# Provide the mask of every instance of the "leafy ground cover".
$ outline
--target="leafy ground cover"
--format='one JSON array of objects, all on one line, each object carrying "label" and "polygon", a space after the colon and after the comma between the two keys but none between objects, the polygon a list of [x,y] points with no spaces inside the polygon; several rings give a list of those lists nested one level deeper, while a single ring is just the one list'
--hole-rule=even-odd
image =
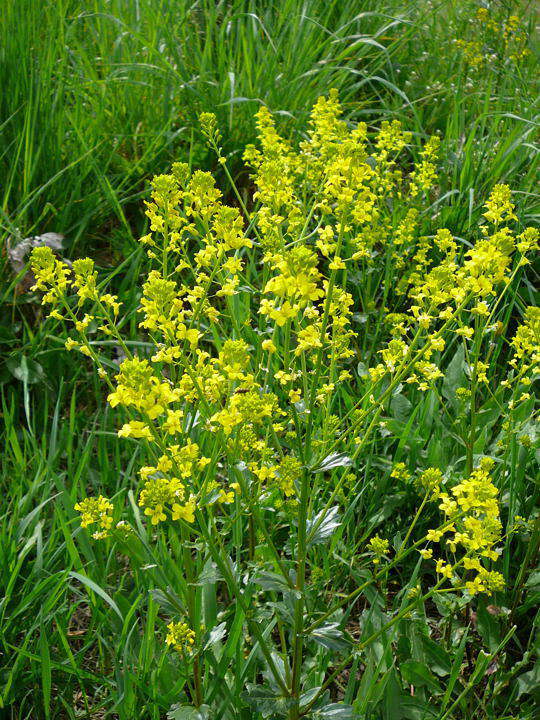
[{"label": "leafy ground cover", "polygon": [[[334,2],[36,3],[25,1],[2,6],[1,172],[3,177],[1,322],[2,444],[0,699],[6,717],[233,718],[533,718],[538,697],[538,452],[534,384],[539,338],[535,280],[536,159],[535,54],[532,9],[521,3],[349,3]],[[96,298],[87,272],[52,318],[17,261],[23,239],[49,232],[66,236],[57,258],[93,257],[97,274]],[[106,403],[122,360],[149,361],[159,346],[182,348],[177,357],[151,360],[150,376],[183,393],[165,401],[179,416],[155,415],[154,380],[120,381],[149,401]],[[476,548],[424,540],[446,520],[467,534],[452,502],[489,529]],[[192,441],[200,446],[185,478],[152,464]],[[149,500],[148,482],[177,478],[173,502]],[[76,335],[70,318],[78,288],[89,285],[89,306]],[[171,220],[190,238],[170,250]],[[62,274],[53,256],[41,250],[42,269]],[[223,195],[218,199],[199,170],[210,171]],[[459,502],[478,483],[471,506]],[[80,346],[64,347],[71,335]]]}]

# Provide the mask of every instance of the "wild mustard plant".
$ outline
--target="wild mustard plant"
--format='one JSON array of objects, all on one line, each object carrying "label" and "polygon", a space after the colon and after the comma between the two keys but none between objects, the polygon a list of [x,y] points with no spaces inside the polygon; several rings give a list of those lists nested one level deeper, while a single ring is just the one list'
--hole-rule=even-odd
[{"label": "wild mustard plant", "polygon": [[495,5],[491,8],[479,7],[470,21],[470,35],[456,39],[456,45],[461,50],[464,60],[472,69],[477,71],[485,65],[495,61],[502,64],[508,62],[517,65],[531,52],[529,48],[529,38],[523,18],[515,14],[508,14],[502,3],[499,8]]},{"label": "wild mustard plant", "polygon": [[[343,120],[336,92],[315,104],[306,134],[298,146],[280,135],[267,107],[256,113],[260,144],[244,150],[254,184],[252,207],[232,185],[235,201],[227,205],[211,174],[176,162],[170,174],[155,177],[147,207],[151,230],[141,239],[150,265],[141,287],[139,330],[150,350],[134,352],[123,332],[119,299],[103,291],[92,259],[77,260],[70,269],[45,246],[32,251],[32,268],[50,314],[72,326],[75,334],[65,345],[95,361],[118,421],[118,437],[138,448],[139,468],[132,479],[146,525],[131,511],[101,496],[77,503],[83,527],[98,525],[94,537],[120,543],[124,552],[170,554],[178,565],[177,587],[163,586],[164,593],[179,598],[164,641],[182,657],[187,680],[184,700],[200,707],[205,704],[203,673],[220,674],[228,668],[206,660],[213,627],[204,628],[196,600],[195,560],[199,554],[216,568],[226,596],[244,614],[246,653],[254,642],[274,715],[297,719],[319,710],[332,699],[334,681],[368,646],[426,599],[445,591],[462,592],[465,600],[503,590],[505,579],[496,567],[504,531],[498,495],[496,458],[477,456],[479,398],[490,393],[513,409],[528,401],[528,389],[540,361],[539,309],[530,308],[511,342],[515,352],[504,383],[491,387],[490,360],[501,301],[538,247],[538,231],[528,228],[518,234],[510,188],[498,184],[485,203],[484,221],[465,245],[445,227],[429,232],[426,217],[435,188],[439,137],[430,138],[410,162],[417,141],[396,121],[383,123],[373,138],[364,123],[351,127]],[[363,453],[385,428],[390,406],[395,397],[441,392],[449,351],[461,352],[467,369],[464,384],[455,391],[455,411],[465,458],[457,468],[413,467],[401,460],[392,467],[391,479],[417,488],[417,511],[404,536],[397,540],[373,535],[357,551],[367,581],[325,604],[316,592],[321,572],[313,563],[317,546],[329,540],[352,500]],[[362,591],[391,574],[410,554],[419,553],[423,568],[420,587],[368,641],[355,642],[345,623]],[[309,666],[324,630],[338,642],[323,662],[325,670],[316,687],[309,683]],[[229,177],[214,115],[201,116],[202,132]],[[100,337],[119,345],[126,358],[116,367]],[[369,327],[378,343],[365,349],[361,339]],[[259,690],[251,687],[247,701],[258,707]],[[223,687],[223,702],[233,702]]]}]

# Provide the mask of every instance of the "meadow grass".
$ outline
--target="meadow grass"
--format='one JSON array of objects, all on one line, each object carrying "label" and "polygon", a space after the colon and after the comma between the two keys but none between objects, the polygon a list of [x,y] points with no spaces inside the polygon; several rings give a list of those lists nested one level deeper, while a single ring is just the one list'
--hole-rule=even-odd
[{"label": "meadow grass", "polygon": [[[317,97],[337,87],[348,121],[367,121],[370,131],[384,119],[397,119],[420,140],[437,131],[441,137],[440,193],[425,215],[425,227],[446,226],[466,245],[493,184],[509,183],[522,226],[534,224],[539,210],[536,191],[538,117],[534,51],[518,64],[496,59],[472,70],[454,40],[475,37],[474,2],[319,2],[315,0],[204,2],[42,2],[23,0],[0,7],[2,95],[0,101],[1,234],[3,246],[52,230],[66,235],[65,257],[94,256],[108,285],[124,303],[121,322],[127,334],[137,337],[138,277],[147,260],[136,240],[148,227],[142,210],[149,179],[179,160],[214,171],[222,188],[227,180],[201,135],[197,119],[202,111],[216,112],[230,171],[248,204],[252,187],[240,153],[256,136],[253,114],[262,103],[275,112],[284,134],[303,138],[308,113]],[[10,718],[165,718],[193,720],[196,716],[172,710],[182,691],[176,659],[164,651],[165,620],[172,602],[161,590],[179,581],[174,562],[145,560],[132,568],[114,546],[98,547],[81,528],[73,505],[83,496],[104,493],[139,513],[132,480],[140,461],[131,444],[120,444],[97,377],[82,357],[65,352],[63,323],[44,319],[35,295],[22,291],[5,252],[0,259],[0,328],[2,424],[0,559],[0,711]],[[403,620],[334,680],[331,699],[355,706],[356,718],[533,719],[538,691],[537,628],[539,523],[521,537],[505,541],[501,563],[508,587],[496,601],[481,600],[471,614],[454,599],[454,606],[430,598],[413,618]],[[392,539],[404,531],[415,511],[415,497],[389,477],[393,463],[405,460],[412,465],[459,466],[465,451],[452,420],[451,392],[463,378],[456,346],[449,346],[440,362],[446,373],[446,395],[419,393],[388,408],[389,435],[381,434],[365,448],[355,485],[346,490],[351,501],[328,545],[315,550],[316,590],[332,604],[335,592],[347,594],[366,581],[366,570],[355,561],[376,531]],[[245,618],[237,606],[217,616],[225,592],[202,554],[196,563],[197,594],[207,624],[226,622],[228,632],[216,661],[205,696],[220,717],[246,719],[260,716],[245,702],[231,713],[231,697],[244,697],[246,684],[260,681],[260,652],[256,644],[244,655]],[[506,518],[534,516],[539,500],[533,426],[531,449],[512,439],[498,485]],[[400,611],[405,593],[415,584],[417,569],[411,560],[389,584],[367,588],[349,621],[367,637]],[[507,329],[492,342],[493,379],[509,354],[508,341],[528,306],[537,304],[534,265],[506,295],[498,313]],[[374,311],[355,318],[361,328],[357,362],[373,364],[382,331],[381,275],[358,283],[358,299]],[[484,425],[474,452],[487,455],[501,434],[496,403],[487,401],[477,409]],[[529,4],[503,2],[495,7],[502,17],[516,10],[533,38],[535,16]],[[324,682],[322,654],[309,669],[315,681]],[[431,715],[414,697],[436,697]],[[238,551],[240,528],[231,528],[231,554]],[[341,388],[338,401],[349,408],[356,398]],[[519,421],[533,414],[534,395]],[[350,717],[331,708],[324,717]],[[134,339],[135,346],[144,352],[144,340]],[[225,670],[234,659],[235,677]]]}]

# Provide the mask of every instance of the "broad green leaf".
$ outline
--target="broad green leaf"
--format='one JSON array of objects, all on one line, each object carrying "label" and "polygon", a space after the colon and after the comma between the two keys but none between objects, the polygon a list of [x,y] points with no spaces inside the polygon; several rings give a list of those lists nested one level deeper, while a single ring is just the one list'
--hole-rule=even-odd
[{"label": "broad green leaf", "polygon": [[321,720],[354,720],[356,716],[354,712],[354,708],[350,705],[342,703],[332,703],[321,708],[314,713],[314,717]]},{"label": "broad green leaf", "polygon": [[7,359],[6,365],[14,377],[25,384],[33,384],[42,380],[44,376],[44,372],[42,366],[38,363],[28,358],[24,355],[15,355]]},{"label": "broad green leaf", "polygon": [[423,663],[413,660],[408,660],[401,664],[399,669],[403,678],[407,684],[417,687],[428,687],[430,691],[437,693],[442,693],[443,691],[435,679],[427,666]]},{"label": "broad green leaf", "polygon": [[436,674],[441,677],[447,676],[451,670],[451,656],[444,648],[441,644],[434,641],[430,638],[423,635],[421,640],[423,649],[430,668]]},{"label": "broad green leaf", "polygon": [[332,453],[321,461],[320,465],[313,469],[314,473],[326,472],[339,467],[349,467],[353,464],[351,459],[346,453]]},{"label": "broad green leaf", "polygon": [[448,365],[442,385],[442,393],[453,405],[456,401],[455,393],[458,387],[462,386],[466,380],[465,371],[465,358],[463,345],[460,345]]},{"label": "broad green leaf", "polygon": [[223,622],[211,630],[208,636],[208,638],[204,646],[204,649],[207,649],[224,638],[226,634],[226,624],[227,623]]},{"label": "broad green leaf", "polygon": [[311,636],[317,643],[330,650],[335,651],[343,650],[350,646],[350,642],[345,636],[338,623],[327,623],[312,631]]},{"label": "broad green leaf", "polygon": [[540,661],[537,661],[532,670],[521,675],[517,679],[518,694],[517,696],[518,700],[522,695],[532,695],[540,705]]},{"label": "broad green leaf", "polygon": [[205,705],[201,705],[200,707],[173,705],[167,713],[167,720],[210,720],[210,708]]},{"label": "broad green leaf", "polygon": [[307,529],[308,545],[314,545],[323,542],[328,539],[341,524],[339,513],[339,507],[335,506],[327,511],[322,510],[312,519],[307,521]]}]

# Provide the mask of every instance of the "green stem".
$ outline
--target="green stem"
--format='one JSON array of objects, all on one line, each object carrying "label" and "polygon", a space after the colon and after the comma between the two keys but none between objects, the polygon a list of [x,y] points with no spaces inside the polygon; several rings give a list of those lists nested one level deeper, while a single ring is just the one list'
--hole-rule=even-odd
[{"label": "green stem", "polygon": [[290,713],[291,720],[299,718],[299,697],[303,650],[303,639],[305,592],[305,582],[307,551],[307,510],[309,495],[309,482],[310,474],[308,469],[304,467],[302,479],[298,520],[298,543],[296,588],[298,592],[298,596],[295,607],[294,624],[294,639],[291,684],[291,695],[293,702]]},{"label": "green stem", "polygon": [[250,630],[256,638],[274,679],[286,697],[290,694],[276,665],[266,641],[260,628],[259,622],[252,618],[251,606],[247,604],[243,596],[242,591],[233,574],[227,559],[222,557],[221,553],[214,542],[213,537],[220,538],[218,530],[212,524],[212,532],[206,527],[204,519],[199,511],[198,514],[198,524],[212,556],[226,581],[233,593],[245,616]]},{"label": "green stem", "polygon": [[[196,579],[191,551],[188,545],[189,541],[188,532],[183,526],[181,532],[182,551],[186,574],[186,586],[187,604],[191,627],[195,632],[197,640],[200,641],[200,623],[196,611],[195,583]],[[198,653],[194,658],[193,669],[193,681],[195,697],[194,699],[197,707],[203,704],[203,697],[200,670],[200,661]],[[197,642],[196,647],[200,644]]]}]

